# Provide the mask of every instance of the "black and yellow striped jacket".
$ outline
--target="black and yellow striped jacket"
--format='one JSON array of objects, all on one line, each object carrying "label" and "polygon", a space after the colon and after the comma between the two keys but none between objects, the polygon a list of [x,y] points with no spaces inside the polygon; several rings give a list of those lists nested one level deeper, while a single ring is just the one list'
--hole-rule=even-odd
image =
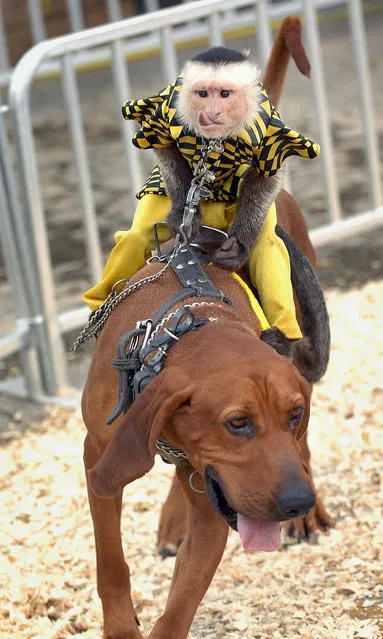
[{"label": "black and yellow striped jacket", "polygon": [[[237,200],[243,174],[253,164],[257,171],[263,176],[272,176],[277,172],[285,158],[295,154],[305,158],[314,158],[319,155],[319,145],[286,126],[281,120],[277,110],[271,103],[266,89],[261,85],[261,98],[259,112],[251,127],[244,129],[239,136],[224,139],[224,153],[210,152],[206,166],[215,174],[215,179],[209,186],[211,193],[209,200],[231,202]],[[203,139],[191,134],[187,127],[177,119],[177,96],[182,84],[182,77],[178,77],[176,82],[152,97],[126,102],[121,109],[125,119],[135,119],[140,125],[140,129],[133,138],[133,144],[140,149],[161,148],[176,144],[193,171],[200,158]],[[149,193],[163,195],[167,192],[158,166],[157,165],[136,197],[140,198]]]}]

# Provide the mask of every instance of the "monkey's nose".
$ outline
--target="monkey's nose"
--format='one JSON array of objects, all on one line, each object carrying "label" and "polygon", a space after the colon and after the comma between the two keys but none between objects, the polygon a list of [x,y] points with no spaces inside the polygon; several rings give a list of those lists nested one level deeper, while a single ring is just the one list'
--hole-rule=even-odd
[{"label": "monkey's nose", "polygon": [[206,113],[206,114],[211,121],[215,123],[220,117],[221,113],[220,111],[212,110]]}]

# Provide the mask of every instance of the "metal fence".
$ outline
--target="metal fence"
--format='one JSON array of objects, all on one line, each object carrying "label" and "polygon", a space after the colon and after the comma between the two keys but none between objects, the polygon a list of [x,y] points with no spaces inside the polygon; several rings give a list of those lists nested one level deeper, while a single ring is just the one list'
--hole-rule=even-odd
[{"label": "metal fence", "polygon": [[[100,278],[103,260],[95,211],[94,196],[76,73],[85,57],[96,48],[107,51],[111,64],[118,107],[131,93],[127,51],[139,46],[140,38],[150,47],[153,40],[160,51],[164,79],[170,82],[176,77],[178,70],[177,45],[184,37],[182,29],[192,23],[195,34],[206,37],[211,46],[223,43],[226,31],[231,27],[233,13],[248,25],[255,25],[257,29],[257,48],[262,62],[266,62],[272,43],[270,24],[272,19],[294,14],[303,15],[305,35],[309,57],[312,62],[312,81],[322,159],[323,179],[328,207],[328,223],[312,231],[311,236],[316,245],[381,224],[383,215],[377,139],[373,127],[374,118],[371,87],[361,0],[297,0],[269,5],[266,0],[203,0],[185,5],[117,22],[43,42],[35,46],[24,55],[11,76],[8,104],[0,108],[0,201],[3,251],[18,318],[15,330],[0,341],[0,359],[18,352],[21,358],[24,390],[31,397],[56,395],[68,384],[63,335],[86,322],[88,310],[82,305],[64,313],[58,313],[51,259],[31,110],[31,88],[35,79],[53,67],[61,78],[76,171],[90,276],[93,283]],[[317,10],[340,6],[347,7],[358,80],[368,164],[371,200],[370,210],[346,219],[342,217],[327,102],[317,17]],[[131,189],[136,190],[143,182],[141,155],[130,143],[135,130],[132,122],[121,127]],[[15,146],[16,181],[11,156],[6,126],[8,117]]]},{"label": "metal fence", "polygon": [[[28,27],[31,41],[33,45],[37,44],[47,39],[47,17],[44,11],[44,3],[40,0],[25,0],[26,4],[26,26]],[[0,87],[8,84],[12,71],[10,60],[9,44],[7,36],[6,21],[4,15],[4,7],[0,2]],[[92,6],[84,7],[82,0],[67,0],[66,5],[66,15],[63,16],[63,21],[68,23],[69,28],[69,32],[74,33],[83,30],[86,26],[86,11],[92,10]],[[106,17],[109,22],[115,22],[124,19],[124,3],[120,0],[104,0],[106,11]],[[155,11],[161,9],[161,4],[159,0],[142,0],[142,9],[146,12]],[[102,61],[102,55],[98,58]]]},{"label": "metal fence", "polygon": [[[44,9],[44,2],[40,0],[25,0],[26,8],[26,20],[24,26],[29,32],[30,40],[33,45],[38,44],[47,39],[49,31],[49,20]],[[87,14],[94,8],[90,5],[84,6],[83,0],[66,0],[66,13],[62,15],[63,29],[68,26],[68,33],[78,32],[87,27]],[[13,70],[10,61],[10,55],[6,21],[4,15],[4,6],[0,2],[0,87],[7,87]],[[126,8],[123,0],[101,0],[105,6],[105,22],[117,22],[126,17]],[[138,0],[135,7],[145,13],[157,11],[171,4],[177,4],[177,1],[161,0]],[[107,50],[100,50],[95,53],[85,51],[82,60],[82,66],[98,64],[102,65],[108,60],[109,54]],[[148,44],[157,47],[156,37],[153,33],[148,40],[139,37],[127,47],[127,52],[147,51]],[[246,24],[246,15],[239,15],[232,9],[228,14],[232,26],[241,26]],[[196,33],[195,26],[190,23],[181,29],[181,37],[186,32],[192,36]],[[190,0],[179,0],[178,4],[190,2]],[[49,12],[51,14],[54,9],[54,5]]]}]

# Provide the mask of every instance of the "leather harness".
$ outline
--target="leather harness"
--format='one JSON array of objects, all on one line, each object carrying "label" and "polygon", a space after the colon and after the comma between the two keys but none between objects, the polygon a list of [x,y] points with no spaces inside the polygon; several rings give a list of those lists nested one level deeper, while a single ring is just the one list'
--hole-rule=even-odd
[{"label": "leather harness", "polygon": [[[119,340],[117,348],[117,357],[112,360],[112,365],[118,372],[118,400],[106,424],[110,424],[122,413],[126,413],[138,395],[163,369],[168,351],[186,333],[197,330],[202,326],[212,321],[214,318],[196,318],[189,305],[183,305],[174,312],[167,315],[171,309],[190,298],[211,298],[222,301],[233,307],[232,301],[216,288],[203,267],[201,262],[207,261],[206,255],[200,247],[193,247],[188,243],[182,243],[169,255],[159,257],[163,261],[167,261],[173,269],[182,286],[181,290],[177,292],[164,302],[151,319],[137,322],[136,328],[125,332]],[[157,449],[163,460],[169,463],[179,463],[187,460],[186,454],[163,440],[158,440]],[[172,319],[171,325],[160,332],[163,322]]]}]

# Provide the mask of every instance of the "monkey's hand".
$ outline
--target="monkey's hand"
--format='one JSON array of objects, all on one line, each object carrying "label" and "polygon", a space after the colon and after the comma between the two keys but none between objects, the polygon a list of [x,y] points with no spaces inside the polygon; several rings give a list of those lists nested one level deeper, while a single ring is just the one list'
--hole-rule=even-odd
[{"label": "monkey's hand", "polygon": [[213,257],[213,261],[218,265],[229,270],[237,270],[245,263],[248,257],[249,251],[238,239],[235,235],[232,235],[218,248]]},{"label": "monkey's hand", "polygon": [[[180,227],[183,221],[184,207],[175,207],[173,205],[167,217],[167,223],[173,235],[179,234]],[[199,230],[201,222],[202,216],[201,208],[199,206],[198,209],[194,215],[191,224],[191,232],[189,240],[193,239],[197,234]]]}]

